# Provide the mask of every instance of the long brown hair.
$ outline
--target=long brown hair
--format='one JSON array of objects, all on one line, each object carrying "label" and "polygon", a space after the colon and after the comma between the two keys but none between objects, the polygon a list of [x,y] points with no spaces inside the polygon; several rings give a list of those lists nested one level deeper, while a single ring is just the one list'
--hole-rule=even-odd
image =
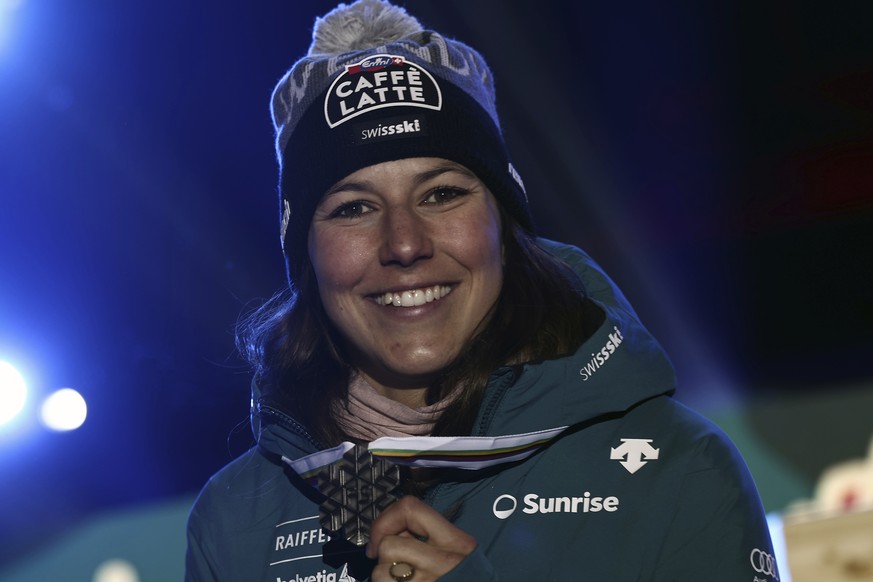
[{"label": "long brown hair", "polygon": [[[468,435],[475,420],[490,374],[500,367],[556,358],[571,353],[596,330],[603,320],[603,312],[586,298],[579,282],[568,266],[539,247],[532,235],[501,210],[505,256],[504,283],[494,313],[485,329],[470,340],[470,344],[429,389],[427,401],[436,402],[457,386],[462,386],[461,394],[441,416],[434,429],[433,435]],[[237,331],[237,347],[253,366],[263,399],[279,407],[304,425],[323,446],[332,446],[347,439],[331,413],[346,397],[351,369],[343,353],[342,343],[322,307],[313,269],[307,258],[294,288],[278,294],[240,322]]]}]

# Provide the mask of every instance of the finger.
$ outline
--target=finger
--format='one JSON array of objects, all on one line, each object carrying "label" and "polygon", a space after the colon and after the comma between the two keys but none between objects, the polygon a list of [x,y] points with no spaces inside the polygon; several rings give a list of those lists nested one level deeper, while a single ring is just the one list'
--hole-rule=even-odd
[{"label": "finger", "polygon": [[413,512],[420,501],[410,496],[406,496],[395,502],[382,511],[370,526],[370,539],[366,551],[368,557],[373,558],[377,557],[378,553],[377,549],[385,536],[396,535],[426,539],[426,534],[413,533],[409,529],[410,525],[407,521],[405,506],[413,505]]},{"label": "finger", "polygon": [[386,536],[379,545],[379,564],[391,564],[395,562],[405,562],[414,566],[417,572],[428,573],[436,577],[444,574],[452,569],[468,555],[458,549],[441,547],[417,540],[413,538],[398,536]]},{"label": "finger", "polygon": [[[370,580],[373,582],[395,582],[396,578],[391,574],[392,562],[378,564],[372,571]],[[409,582],[431,582],[438,580],[439,576],[425,570],[417,568],[414,565],[408,564],[414,568],[413,575],[408,578]],[[403,564],[398,563],[402,569]]]},{"label": "finger", "polygon": [[404,532],[408,532],[417,537],[427,539],[429,543],[444,547],[456,547],[460,551],[468,553],[474,548],[476,544],[473,538],[449,522],[438,512],[417,498],[410,496],[406,496],[388,507],[374,522],[371,528],[371,541],[368,547],[368,555],[374,558],[377,554],[376,549],[384,536],[391,535],[399,535]]}]

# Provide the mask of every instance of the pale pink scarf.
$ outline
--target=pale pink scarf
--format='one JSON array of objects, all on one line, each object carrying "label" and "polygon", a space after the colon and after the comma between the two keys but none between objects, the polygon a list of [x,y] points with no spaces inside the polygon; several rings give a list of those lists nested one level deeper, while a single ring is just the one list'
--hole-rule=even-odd
[{"label": "pale pink scarf", "polygon": [[337,418],[345,433],[352,438],[370,441],[383,436],[398,437],[429,435],[441,413],[452,403],[454,394],[432,405],[412,408],[381,395],[358,374],[353,374],[349,382],[348,397],[343,406],[338,407]]}]

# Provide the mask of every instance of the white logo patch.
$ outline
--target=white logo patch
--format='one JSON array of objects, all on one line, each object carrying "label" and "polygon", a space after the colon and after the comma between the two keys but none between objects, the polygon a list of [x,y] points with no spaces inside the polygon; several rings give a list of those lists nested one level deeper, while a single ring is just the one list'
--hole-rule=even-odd
[{"label": "white logo patch", "polygon": [[617,350],[624,340],[622,333],[617,326],[613,326],[614,333],[610,333],[606,343],[598,353],[591,353],[592,358],[579,372],[583,382],[588,380],[603,366],[607,363],[609,359]]},{"label": "white logo patch", "polygon": [[752,550],[750,557],[750,562],[753,569],[756,573],[760,573],[766,576],[769,576],[778,581],[780,579],[779,576],[776,558],[768,553],[756,548]]},{"label": "white logo patch", "polygon": [[395,55],[380,54],[367,57],[358,63],[346,66],[344,72],[337,77],[329,88],[324,104],[325,119],[329,127],[333,128],[366,112],[387,107],[410,106],[440,111],[442,104],[442,96],[440,88],[433,76],[420,66]]},{"label": "white logo patch", "polygon": [[617,447],[611,448],[610,455],[610,460],[620,460],[621,463],[629,473],[633,474],[650,461],[659,459],[659,449],[652,446],[652,439],[627,439],[621,438],[622,444]]},{"label": "white logo patch", "polygon": [[[619,510],[620,502],[619,498],[615,496],[594,496],[586,490],[581,496],[543,497],[535,493],[529,493],[523,496],[522,512],[527,515],[557,513],[598,513],[603,512],[612,513]],[[492,506],[492,513],[499,519],[504,520],[512,516],[518,507],[518,501],[513,495],[504,494],[497,497]]]},{"label": "white logo patch", "polygon": [[358,582],[355,578],[348,573],[348,564],[346,563],[338,574],[334,572],[330,572],[325,569],[318,571],[314,574],[301,576],[298,572],[294,577],[285,579],[278,575],[275,581],[280,582]]},{"label": "white logo patch", "polygon": [[[508,494],[503,494],[495,499],[492,508],[494,515],[499,519],[504,520],[511,516],[517,508],[517,502],[516,498]],[[500,503],[505,500],[506,500],[506,503]],[[502,505],[499,510],[498,505]],[[506,506],[508,502],[510,505]]]}]

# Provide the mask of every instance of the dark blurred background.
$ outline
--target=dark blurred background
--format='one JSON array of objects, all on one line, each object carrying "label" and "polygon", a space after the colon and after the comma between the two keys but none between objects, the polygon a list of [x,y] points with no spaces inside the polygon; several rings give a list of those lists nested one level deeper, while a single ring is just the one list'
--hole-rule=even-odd
[{"label": "dark blurred background", "polygon": [[[403,4],[426,25],[479,48],[493,68],[506,139],[527,187],[541,234],[582,246],[611,274],[670,353],[680,378],[679,398],[742,433],[735,436],[757,477],[768,510],[779,511],[796,494],[807,494],[824,465],[865,453],[873,428],[873,332],[873,13],[870,2],[793,1],[704,3],[682,0],[631,3],[480,0],[408,0]],[[0,571],[36,555],[97,516],[179,499],[189,501],[213,472],[252,444],[248,415],[250,374],[234,350],[234,323],[242,315],[286,283],[279,245],[275,158],[268,102],[275,81],[309,46],[312,20],[335,5],[327,1],[0,0],[0,359],[15,364],[29,382],[29,405],[13,428],[0,426]],[[76,431],[55,434],[39,427],[34,410],[41,397],[59,387],[75,387],[88,401],[88,420]],[[788,490],[768,481],[762,458],[775,460]]]}]

